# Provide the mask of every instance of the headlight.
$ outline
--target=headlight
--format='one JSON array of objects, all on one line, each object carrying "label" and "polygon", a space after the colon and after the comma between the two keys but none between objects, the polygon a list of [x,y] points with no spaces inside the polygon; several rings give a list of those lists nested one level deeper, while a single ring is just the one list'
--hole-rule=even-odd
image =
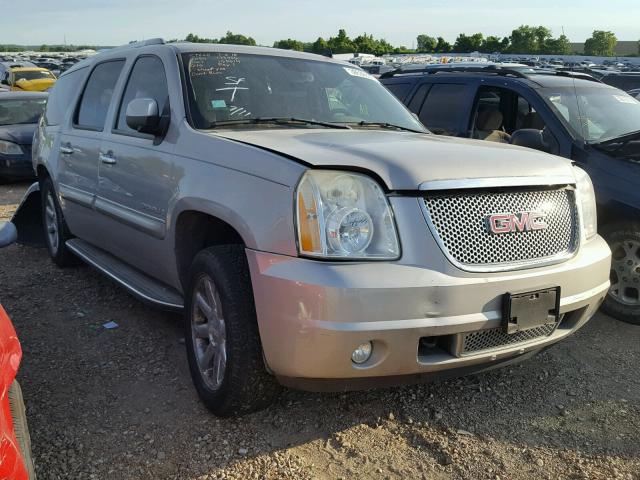
[{"label": "headlight", "polygon": [[397,259],[400,255],[399,243],[392,211],[386,197],[379,185],[367,176],[339,171],[324,171],[308,170],[301,179],[296,192],[298,245],[301,254],[316,257],[358,259]]},{"label": "headlight", "polygon": [[18,144],[8,141],[0,140],[0,154],[13,155],[19,155],[23,154],[23,150]]},{"label": "headlight", "polygon": [[574,167],[574,171],[577,185],[577,194],[582,216],[582,227],[587,240],[593,237],[597,234],[597,214],[594,188],[589,176],[584,170],[578,167]]}]

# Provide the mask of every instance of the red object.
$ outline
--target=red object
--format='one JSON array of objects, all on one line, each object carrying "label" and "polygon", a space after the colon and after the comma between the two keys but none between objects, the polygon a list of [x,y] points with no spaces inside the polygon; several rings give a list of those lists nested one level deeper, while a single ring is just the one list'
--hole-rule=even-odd
[{"label": "red object", "polygon": [[8,316],[0,304],[0,436],[0,479],[13,480],[28,480],[28,474],[15,435],[8,395],[8,391],[16,376],[22,356],[22,351],[14,328]]}]

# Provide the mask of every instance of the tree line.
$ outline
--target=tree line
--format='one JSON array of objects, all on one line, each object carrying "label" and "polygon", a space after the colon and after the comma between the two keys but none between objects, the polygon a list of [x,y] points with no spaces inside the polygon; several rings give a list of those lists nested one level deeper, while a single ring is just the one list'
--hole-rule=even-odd
[{"label": "tree line", "polygon": [[[427,34],[417,35],[415,49],[404,46],[393,46],[383,38],[376,39],[373,35],[365,33],[351,39],[344,29],[340,29],[337,35],[327,38],[319,37],[312,43],[289,38],[275,41],[272,47],[320,54],[361,53],[378,55],[416,53],[468,53],[472,52],[510,54],[534,54],[566,55],[574,53],[569,40],[564,34],[554,38],[549,27],[522,25],[512,31],[510,35],[501,38],[496,36],[485,36],[481,33],[469,34],[460,33],[454,43],[450,43],[440,36],[435,37]],[[591,56],[613,56],[617,42],[616,35],[612,31],[595,30],[590,38],[585,41],[583,54]],[[217,38],[208,38],[189,33],[184,40],[189,42],[252,45],[258,45],[254,38],[229,31],[224,36]],[[43,45],[38,48],[15,45],[0,45],[0,52],[32,50],[37,51],[74,51],[89,48],[99,49],[106,47],[61,45]],[[640,41],[637,52],[640,53]]]},{"label": "tree line", "polygon": [[[428,53],[446,53],[451,52],[460,53],[479,52],[486,53],[568,55],[573,53],[571,43],[564,34],[554,39],[549,28],[542,26],[535,26],[523,25],[511,31],[511,35],[500,38],[496,36],[484,36],[481,32],[471,35],[459,34],[454,44],[450,44],[441,37],[435,38],[425,34],[417,35],[417,51]],[[592,56],[613,56],[617,42],[614,32],[597,30],[585,41],[584,54]]]},{"label": "tree line", "polygon": [[[383,38],[376,39],[373,35],[365,33],[351,39],[344,29],[340,29],[337,35],[326,39],[319,37],[312,43],[289,38],[274,42],[273,47],[321,54],[362,53],[378,55],[408,53],[464,53],[479,52],[483,53],[568,55],[573,53],[571,43],[564,34],[554,38],[549,27],[522,25],[512,31],[510,35],[502,38],[495,36],[485,36],[481,33],[469,34],[460,33],[452,45],[442,37],[436,37],[425,34],[418,35],[416,39],[416,48],[412,49],[405,46],[393,46]],[[583,54],[593,56],[613,56],[617,42],[615,34],[609,31],[595,30],[590,38],[586,40]],[[186,41],[209,43],[227,43],[256,45],[256,41],[251,37],[228,32],[225,36],[218,39],[201,38],[193,34],[186,35]]]}]

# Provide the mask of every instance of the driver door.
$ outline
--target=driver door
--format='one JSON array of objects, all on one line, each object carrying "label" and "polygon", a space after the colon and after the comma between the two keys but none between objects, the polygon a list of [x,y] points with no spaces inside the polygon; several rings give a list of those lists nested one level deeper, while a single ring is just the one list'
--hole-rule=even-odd
[{"label": "driver door", "polygon": [[141,55],[134,62],[114,115],[114,119],[99,153],[98,178],[98,193],[94,207],[99,212],[104,248],[128,263],[152,275],[158,271],[158,261],[150,255],[141,255],[141,252],[153,251],[153,246],[165,238],[167,231],[167,218],[169,205],[177,190],[177,177],[180,172],[173,154],[175,145],[171,138],[171,125],[166,137],[160,138],[134,131],[126,124],[126,111],[128,103],[137,98],[150,98],[157,101],[159,112],[170,112],[169,95],[163,60],[157,55]]}]

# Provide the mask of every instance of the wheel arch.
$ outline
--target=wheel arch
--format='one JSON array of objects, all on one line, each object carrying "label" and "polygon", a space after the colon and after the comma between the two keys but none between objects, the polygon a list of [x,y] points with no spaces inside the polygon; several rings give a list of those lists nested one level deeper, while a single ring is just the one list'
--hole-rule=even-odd
[{"label": "wheel arch", "polygon": [[198,252],[213,246],[235,244],[245,247],[254,246],[254,239],[246,225],[238,227],[237,223],[224,216],[208,210],[193,208],[185,208],[176,216],[174,226],[174,246],[177,271],[182,288],[186,287],[189,268]]},{"label": "wheel arch", "polygon": [[50,178],[51,176],[47,168],[44,164],[40,163],[38,163],[36,167],[36,173],[38,180],[38,181],[42,181],[44,179],[49,177]]}]

